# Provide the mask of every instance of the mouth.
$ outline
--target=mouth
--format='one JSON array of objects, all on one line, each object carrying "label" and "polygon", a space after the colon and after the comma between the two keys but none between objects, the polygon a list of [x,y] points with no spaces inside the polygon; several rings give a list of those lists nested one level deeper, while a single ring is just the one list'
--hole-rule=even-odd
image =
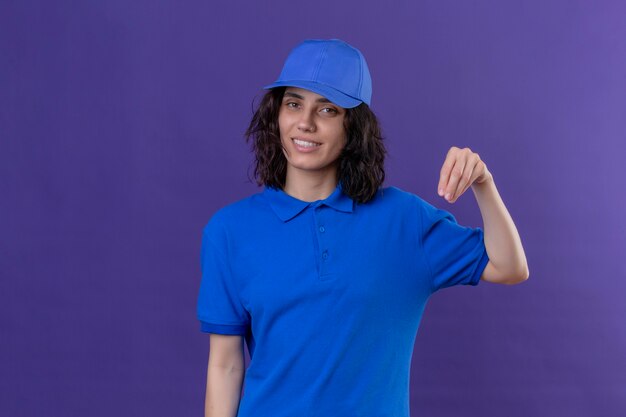
[{"label": "mouth", "polygon": [[292,140],[297,146],[307,148],[313,148],[321,146],[321,143],[316,142],[307,140],[304,140],[296,138],[291,138]]}]

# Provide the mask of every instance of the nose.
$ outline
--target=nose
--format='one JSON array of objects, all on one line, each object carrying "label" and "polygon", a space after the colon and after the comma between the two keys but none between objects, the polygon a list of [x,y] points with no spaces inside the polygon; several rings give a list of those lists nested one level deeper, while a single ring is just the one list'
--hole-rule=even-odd
[{"label": "nose", "polygon": [[313,112],[306,111],[302,111],[301,116],[298,122],[298,129],[302,130],[303,131],[313,131],[315,130],[315,126],[314,119],[312,113]]}]

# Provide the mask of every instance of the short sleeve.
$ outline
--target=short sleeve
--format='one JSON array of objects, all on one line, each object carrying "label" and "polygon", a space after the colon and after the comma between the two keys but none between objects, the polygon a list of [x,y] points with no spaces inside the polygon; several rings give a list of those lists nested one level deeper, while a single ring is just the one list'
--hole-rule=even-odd
[{"label": "short sleeve", "polygon": [[206,227],[202,235],[201,252],[201,281],[197,303],[197,317],[201,323],[201,332],[231,335],[246,335],[249,323],[249,316],[240,300],[238,288],[231,272],[230,264],[226,256],[227,250],[225,242],[220,245],[215,241],[216,237],[211,235],[210,228]]},{"label": "short sleeve", "polygon": [[420,198],[421,202],[422,223],[421,244],[431,276],[431,289],[433,293],[440,289],[456,285],[477,285],[484,270],[489,260],[484,243],[484,234],[482,229],[478,227],[474,228],[459,225],[454,217],[450,212],[437,208]]}]

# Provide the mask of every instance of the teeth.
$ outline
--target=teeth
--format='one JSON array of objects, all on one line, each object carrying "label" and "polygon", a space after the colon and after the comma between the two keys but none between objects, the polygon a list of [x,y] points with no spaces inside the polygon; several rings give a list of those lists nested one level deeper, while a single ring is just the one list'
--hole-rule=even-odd
[{"label": "teeth", "polygon": [[313,147],[320,146],[320,144],[316,144],[312,142],[303,141],[298,139],[293,139],[296,144],[300,146],[307,147]]}]

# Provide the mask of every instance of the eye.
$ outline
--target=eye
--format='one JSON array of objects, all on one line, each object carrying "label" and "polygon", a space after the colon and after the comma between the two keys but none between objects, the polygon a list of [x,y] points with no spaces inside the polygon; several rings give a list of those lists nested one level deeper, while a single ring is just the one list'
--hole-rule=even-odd
[{"label": "eye", "polygon": [[330,112],[337,113],[339,112],[337,110],[333,108],[328,107],[323,109],[324,110],[330,110]]}]

